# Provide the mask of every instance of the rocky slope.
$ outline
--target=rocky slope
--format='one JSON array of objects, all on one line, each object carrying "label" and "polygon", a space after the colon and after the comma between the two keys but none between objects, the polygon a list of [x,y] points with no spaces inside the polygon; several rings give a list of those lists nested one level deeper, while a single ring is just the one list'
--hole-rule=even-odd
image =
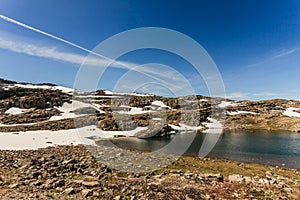
[{"label": "rocky slope", "polygon": [[85,147],[81,146],[61,146],[56,148],[52,147],[33,151],[26,150],[22,151],[0,151],[0,199],[114,199],[185,199],[187,200],[196,199],[299,199],[300,187],[300,175],[298,171],[272,167],[268,167],[251,164],[246,164],[229,161],[182,157],[173,164],[167,167],[153,172],[145,173],[128,173],[116,171],[98,161],[89,154]]},{"label": "rocky slope", "polygon": [[[122,93],[99,90],[95,92],[85,93],[68,88],[49,84],[42,84],[36,85],[9,81],[0,79],[0,135],[1,149],[24,149],[22,150],[0,150],[0,199],[187,199],[298,199],[300,191],[300,171],[283,168],[240,163],[232,161],[193,157],[182,157],[177,160],[170,155],[162,154],[145,155],[145,153],[126,150],[119,152],[120,149],[104,145],[94,146],[88,146],[78,134],[77,130],[81,130],[86,134],[86,138],[102,137],[106,138],[124,136],[146,137],[163,136],[170,134],[175,134],[177,130],[196,130],[202,132],[213,130],[221,131],[220,122],[224,122],[224,130],[243,129],[286,130],[300,132],[300,102],[290,100],[272,100],[255,102],[247,101],[234,101],[225,99],[200,96],[190,96],[175,98],[164,98],[159,96],[130,93]],[[116,171],[115,168],[120,168],[126,172]],[[23,150],[29,147],[36,150]],[[126,158],[135,159],[132,163]],[[73,142],[77,144],[86,144],[73,146]]]},{"label": "rocky slope", "polygon": [[278,99],[254,102],[250,101],[234,101],[225,99],[200,96],[190,96],[174,98],[165,98],[153,95],[146,95],[130,93],[115,93],[101,90],[95,92],[85,93],[62,87],[49,84],[34,85],[9,81],[1,79],[0,82],[0,132],[14,132],[32,130],[55,130],[68,129],[90,125],[95,125],[100,129],[104,131],[124,131],[133,130],[139,127],[148,127],[148,129],[135,134],[139,137],[144,137],[161,136],[167,133],[173,133],[177,130],[196,130],[203,131],[208,128],[218,128],[212,123],[213,119],[223,123],[225,130],[248,129],[279,130],[298,132],[300,131],[300,101]]}]

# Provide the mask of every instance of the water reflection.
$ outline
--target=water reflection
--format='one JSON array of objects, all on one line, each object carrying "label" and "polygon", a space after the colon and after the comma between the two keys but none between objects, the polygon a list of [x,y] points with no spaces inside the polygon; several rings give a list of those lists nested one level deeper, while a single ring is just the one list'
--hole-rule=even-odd
[{"label": "water reflection", "polygon": [[[235,160],[243,162],[252,162],[270,165],[280,165],[284,163],[287,167],[300,169],[300,133],[274,132],[269,132],[258,131],[254,132],[226,133],[214,138],[213,133],[210,137],[206,137],[208,143],[213,141],[219,139],[217,143],[209,154],[208,156]],[[205,138],[206,134],[191,132],[183,132],[175,136],[164,138],[139,139],[133,138],[125,138],[113,139],[112,142],[121,148],[123,148],[141,151],[158,151],[167,145],[169,146],[161,152],[168,153],[181,154],[181,150],[187,148],[184,155],[198,156],[200,148],[203,149],[202,145]]]}]

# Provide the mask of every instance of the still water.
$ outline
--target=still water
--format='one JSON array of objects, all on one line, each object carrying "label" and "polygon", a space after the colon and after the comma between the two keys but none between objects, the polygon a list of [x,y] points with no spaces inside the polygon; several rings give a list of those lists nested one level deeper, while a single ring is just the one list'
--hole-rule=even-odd
[{"label": "still water", "polygon": [[[291,168],[300,169],[300,133],[280,132],[270,132],[257,131],[249,133],[247,132],[231,133],[225,133],[217,137],[217,141],[212,150],[207,156],[208,157],[220,158],[234,160],[244,162],[258,163],[268,165],[281,166],[283,163],[286,167]],[[170,153],[181,154],[184,149],[184,155],[194,156],[198,156],[200,148],[203,143],[206,134],[190,132],[182,132],[173,137],[163,138],[140,139],[134,138],[125,138],[113,139],[112,142],[117,146],[124,149],[128,149],[148,152],[149,151],[161,151]]]}]

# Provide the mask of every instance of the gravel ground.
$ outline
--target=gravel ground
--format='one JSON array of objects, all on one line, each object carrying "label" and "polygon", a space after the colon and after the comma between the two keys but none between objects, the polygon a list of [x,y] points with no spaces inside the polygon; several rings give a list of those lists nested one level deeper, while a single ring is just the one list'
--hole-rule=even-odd
[{"label": "gravel ground", "polygon": [[[145,153],[138,152],[125,154],[107,148],[88,148],[80,146],[64,146],[52,147],[36,150],[12,151],[0,151],[0,199],[187,199],[298,199],[300,191],[300,176],[298,170],[292,170],[252,164],[239,163],[232,161],[205,159],[190,157],[182,157],[171,165],[152,171],[151,164],[158,160],[162,165],[167,164],[174,158],[169,155],[157,155],[145,163]],[[129,167],[138,168],[137,163],[144,162],[147,172],[125,172],[115,170],[112,166],[120,165],[124,171]],[[122,166],[119,161],[121,156],[127,158],[128,155],[136,157],[137,162],[130,164],[124,160]],[[115,161],[110,163],[103,159],[99,161],[91,155],[90,151],[98,152],[99,156],[105,154],[104,158],[108,158]]]}]

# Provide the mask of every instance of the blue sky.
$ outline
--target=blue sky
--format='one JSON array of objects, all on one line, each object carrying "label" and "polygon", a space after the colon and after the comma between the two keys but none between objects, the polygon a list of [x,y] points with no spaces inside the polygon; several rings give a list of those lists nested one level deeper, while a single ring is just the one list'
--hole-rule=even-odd
[{"label": "blue sky", "polygon": [[[286,1],[266,0],[238,0],[176,1],[167,0],[163,1],[142,1],[114,0],[101,1],[59,0],[28,0],[24,1],[12,0],[0,0],[0,14],[11,18],[77,44],[91,50],[102,41],[116,34],[126,30],[142,27],[162,27],[171,29],[184,33],[195,40],[204,47],[213,59],[222,75],[227,96],[234,99],[250,99],[254,100],[275,98],[300,99],[300,2],[293,0]],[[49,82],[72,87],[82,60],[88,53],[65,43],[1,19],[0,20],[0,77],[8,79],[26,82]],[[195,76],[191,65],[177,56],[167,52],[148,49],[149,50],[131,52],[117,60],[142,65],[155,62],[173,68],[185,76],[197,93],[207,95],[208,92],[203,81]],[[134,74],[128,74],[127,70],[120,68],[109,68],[99,84],[99,88],[110,89],[130,90],[130,81],[134,78],[144,78]],[[158,94],[168,93],[167,89],[153,84],[149,90]],[[115,87],[122,76],[126,81],[121,84],[128,87]],[[145,91],[145,87],[137,91]]]}]

